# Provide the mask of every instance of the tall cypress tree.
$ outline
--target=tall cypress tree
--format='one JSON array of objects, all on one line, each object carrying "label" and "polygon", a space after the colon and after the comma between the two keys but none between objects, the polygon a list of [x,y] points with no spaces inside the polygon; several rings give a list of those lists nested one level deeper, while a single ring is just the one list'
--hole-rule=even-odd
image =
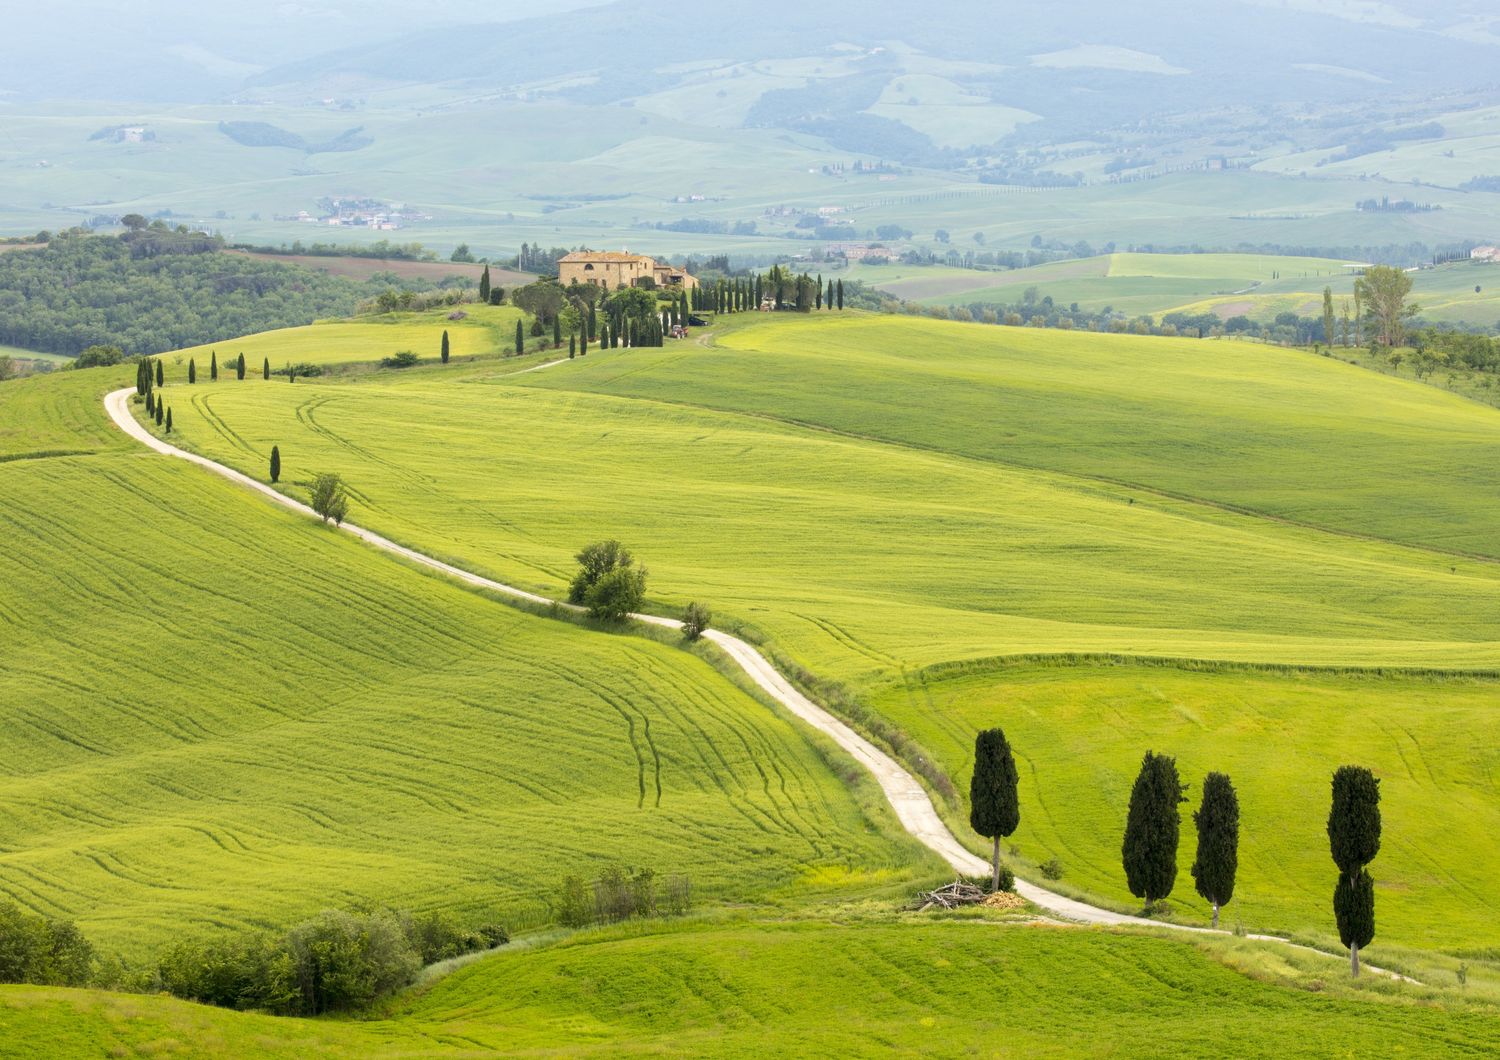
[{"label": "tall cypress tree", "polygon": [[274,445],[270,455],[269,468],[269,472],[270,480],[273,484],[278,482],[281,470],[281,459],[278,446]]},{"label": "tall cypress tree", "polygon": [[820,310],[823,308],[823,286],[821,274],[818,274],[815,281],[816,285],[815,290],[815,309]]},{"label": "tall cypress tree", "polygon": [[242,351],[238,356],[236,364],[236,376],[238,381],[244,381],[246,374],[246,367],[244,355]]},{"label": "tall cypress tree", "polygon": [[154,363],[155,373],[155,384],[159,387],[164,384],[164,373],[162,363],[160,359],[156,359]]},{"label": "tall cypress tree", "polygon": [[524,353],[524,332],[523,325],[521,320],[517,320],[515,335],[515,351],[518,355]]},{"label": "tall cypress tree", "polygon": [[195,359],[190,357],[188,368],[188,384],[196,384],[196,374]]},{"label": "tall cypress tree", "polygon": [[172,416],[172,412],[169,406],[166,412],[165,423],[165,432],[169,434],[172,432],[173,425]]},{"label": "tall cypress tree", "polygon": [[824,306],[831,311],[834,307],[834,282],[831,278],[828,282]]},{"label": "tall cypress tree", "polygon": [[450,357],[450,341],[448,331],[445,329],[442,334],[440,348],[440,353],[441,363],[445,364],[449,363]]},{"label": "tall cypress tree", "polygon": [[569,340],[569,358],[573,360],[576,356],[577,342],[577,337],[576,333],[570,333]]},{"label": "tall cypress tree", "polygon": [[155,404],[155,421],[158,426],[163,425],[164,419],[164,412],[163,403],[159,399]]},{"label": "tall cypress tree", "polygon": [[1237,869],[1237,846],[1239,826],[1239,807],[1236,793],[1228,775],[1211,771],[1203,781],[1201,808],[1195,811],[1193,817],[1197,830],[1197,852],[1191,871],[1198,894],[1211,903],[1213,910],[1213,927],[1218,928],[1220,908],[1232,899]]},{"label": "tall cypress tree", "polygon": [[841,312],[844,308],[844,285],[841,278],[837,281],[836,288],[836,293],[837,307]]},{"label": "tall cypress tree", "polygon": [[992,890],[999,890],[1000,869],[999,846],[1001,838],[1010,836],[1019,825],[1018,773],[1010,747],[1001,729],[994,728],[978,732],[975,745],[975,762],[970,791],[970,822],[977,834],[992,838]]},{"label": "tall cypress tree", "polygon": [[154,406],[154,397],[151,391],[147,391],[145,398],[145,408],[148,418],[154,416],[155,409]]},{"label": "tall cypress tree", "polygon": [[142,361],[137,362],[137,375],[136,386],[138,396],[144,396],[145,392],[145,382],[146,362]]},{"label": "tall cypress tree", "polygon": [[1323,311],[1322,316],[1325,342],[1331,348],[1335,343],[1334,308],[1331,287],[1326,286],[1323,295]]},{"label": "tall cypress tree", "polygon": [[210,369],[211,377],[210,375],[211,381],[217,381],[218,377],[218,371],[216,357],[216,351],[211,351],[211,365]]},{"label": "tall cypress tree", "polygon": [[554,315],[553,320],[553,344],[554,348],[561,348],[561,334],[560,315]]},{"label": "tall cypress tree", "polygon": [[1148,909],[1156,902],[1169,896],[1176,881],[1180,818],[1178,805],[1185,801],[1174,758],[1147,751],[1131,794],[1122,851],[1122,859],[1130,892],[1145,901]]},{"label": "tall cypress tree", "polygon": [[490,270],[487,262],[483,269],[479,284],[478,299],[481,304],[488,304],[490,299],[491,283]]},{"label": "tall cypress tree", "polygon": [[1366,767],[1342,766],[1334,774],[1332,780],[1332,801],[1327,826],[1331,855],[1341,874],[1334,894],[1334,909],[1342,943],[1350,948],[1352,976],[1359,974],[1358,950],[1369,944],[1374,938],[1374,907],[1373,882],[1365,868],[1380,850],[1381,825],[1379,781]]},{"label": "tall cypress tree", "polygon": [[268,381],[271,377],[271,373],[268,356],[263,359],[263,379]]}]

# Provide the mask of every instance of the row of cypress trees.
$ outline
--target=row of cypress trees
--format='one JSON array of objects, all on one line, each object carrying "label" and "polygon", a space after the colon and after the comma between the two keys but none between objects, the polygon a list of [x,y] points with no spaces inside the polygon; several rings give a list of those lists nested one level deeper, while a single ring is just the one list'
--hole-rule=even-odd
[{"label": "row of cypress trees", "polygon": [[758,310],[769,301],[779,308],[789,299],[798,309],[844,309],[844,288],[842,279],[828,281],[825,287],[820,274],[815,278],[804,274],[794,277],[775,266],[770,273],[746,278],[725,278],[693,289],[690,301],[691,309],[721,313],[731,313]]},{"label": "row of cypress trees", "polygon": [[[1350,951],[1352,975],[1359,974],[1358,952],[1374,938],[1374,885],[1366,867],[1378,853],[1380,842],[1379,782],[1366,767],[1343,766],[1333,774],[1331,807],[1327,827],[1332,857],[1340,873],[1333,904],[1341,941]],[[1176,882],[1180,823],[1179,805],[1188,800],[1173,757],[1147,751],[1132,789],[1122,847],[1122,862],[1131,894],[1145,901],[1148,909],[1171,894]],[[1204,778],[1200,808],[1193,815],[1197,833],[1197,851],[1191,870],[1197,892],[1213,906],[1213,927],[1218,928],[1221,907],[1232,899],[1236,878],[1240,812],[1236,790],[1227,774],[1212,771]],[[993,839],[992,887],[998,889],[1000,881],[999,839],[1010,836],[1019,825],[1018,773],[1010,745],[1001,729],[995,728],[978,732],[970,791],[970,824],[978,834]]]}]

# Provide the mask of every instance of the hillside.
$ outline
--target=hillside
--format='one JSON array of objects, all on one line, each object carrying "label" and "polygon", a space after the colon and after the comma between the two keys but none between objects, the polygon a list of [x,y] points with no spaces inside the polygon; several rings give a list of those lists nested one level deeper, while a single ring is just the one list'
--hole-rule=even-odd
[{"label": "hillside", "polygon": [[[1375,1054],[1482,1056],[1491,1052],[1500,1032],[1493,1009],[1452,1003],[1331,995],[1316,967],[1219,946],[1200,951],[1185,941],[1064,929],[1008,926],[980,921],[866,923],[826,922],[694,924],[672,929],[629,928],[587,933],[560,945],[496,955],[462,969],[379,1018],[360,1022],[290,1020],[204,1008],[172,1000],[49,989],[0,987],[0,1057],[17,1040],[46,1046],[54,1055],[101,1055],[292,1057],[472,1056],[495,1050],[522,1055],[880,1055],[969,1056],[997,1046],[1035,1056],[1173,1056]],[[1256,977],[1219,963],[1221,955]]]}]

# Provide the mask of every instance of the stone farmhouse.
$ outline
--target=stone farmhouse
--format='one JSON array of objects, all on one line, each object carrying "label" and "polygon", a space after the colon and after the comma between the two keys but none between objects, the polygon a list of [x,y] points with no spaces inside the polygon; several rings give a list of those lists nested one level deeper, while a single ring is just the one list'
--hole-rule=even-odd
[{"label": "stone farmhouse", "polygon": [[688,273],[647,256],[619,252],[575,251],[558,260],[559,282],[563,285],[592,283],[604,290],[617,290],[623,287],[640,286],[696,288],[699,282]]}]

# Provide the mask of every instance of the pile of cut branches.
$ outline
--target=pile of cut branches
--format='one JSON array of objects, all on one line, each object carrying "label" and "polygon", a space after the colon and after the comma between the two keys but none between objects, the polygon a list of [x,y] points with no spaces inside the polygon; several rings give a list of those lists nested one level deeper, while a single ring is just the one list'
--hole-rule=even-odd
[{"label": "pile of cut branches", "polygon": [[918,893],[910,908],[920,912],[935,907],[950,909],[983,903],[988,895],[983,889],[973,884],[959,880],[932,891]]}]

